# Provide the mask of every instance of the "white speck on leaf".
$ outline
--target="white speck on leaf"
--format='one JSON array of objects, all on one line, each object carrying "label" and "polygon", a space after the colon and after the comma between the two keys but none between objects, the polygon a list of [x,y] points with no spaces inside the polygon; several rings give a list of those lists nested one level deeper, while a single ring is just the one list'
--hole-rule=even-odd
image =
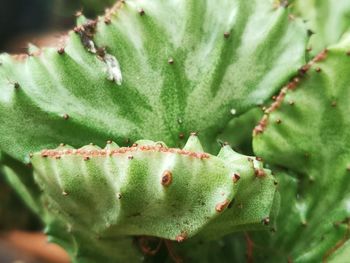
[{"label": "white speck on leaf", "polygon": [[96,50],[94,42],[92,40],[88,40],[88,51],[94,54],[98,51]]},{"label": "white speck on leaf", "polygon": [[104,56],[104,60],[107,66],[107,71],[108,77],[107,75],[108,80],[113,81],[114,81],[118,84],[116,85],[121,85],[122,83],[122,75],[119,62],[118,61],[115,57],[109,54],[107,54]]}]

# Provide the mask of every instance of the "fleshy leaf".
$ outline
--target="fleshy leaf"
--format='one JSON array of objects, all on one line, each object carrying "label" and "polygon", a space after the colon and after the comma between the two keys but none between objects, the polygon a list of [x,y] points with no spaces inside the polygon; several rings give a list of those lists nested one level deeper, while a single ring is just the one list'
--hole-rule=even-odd
[{"label": "fleshy leaf", "polygon": [[336,1],[330,0],[297,0],[292,3],[293,9],[293,13],[300,16],[305,20],[310,31],[311,37],[308,45],[310,49],[310,54],[315,55],[330,45],[337,43],[345,32],[350,29],[350,2],[347,0],[340,0]]},{"label": "fleshy leaf", "polygon": [[[279,229],[275,234],[270,236],[269,243],[257,236],[255,241],[259,243],[264,250],[268,250],[271,257],[271,262],[279,262],[288,258],[294,262],[318,262],[322,260],[328,260],[346,241],[349,237],[349,221],[350,179],[349,175],[350,153],[350,110],[349,106],[350,88],[350,58],[349,54],[350,46],[350,35],[346,34],[340,43],[331,47],[319,54],[316,58],[303,68],[303,77],[295,79],[282,90],[276,101],[267,111],[266,115],[255,130],[254,145],[255,152],[264,158],[267,162],[290,169],[298,175],[294,185],[281,185],[280,190],[282,194],[282,209],[289,208],[289,212],[282,212],[278,221]],[[283,202],[285,194],[290,196]]]},{"label": "fleshy leaf", "polygon": [[103,240],[112,240],[121,236],[154,236],[181,242],[195,235],[210,238],[216,238],[235,231],[251,229],[268,229],[276,211],[276,197],[278,201],[275,182],[269,170],[263,168],[261,162],[249,157],[236,153],[228,146],[224,146],[217,157],[206,153],[186,150],[186,146],[192,149],[201,149],[197,136],[192,135],[184,149],[169,148],[163,143],[146,141],[136,142],[132,147],[118,147],[101,149],[92,145],[86,146],[79,149],[63,146],[53,150],[44,150],[33,155],[32,160],[36,180],[43,190],[52,210],[59,212],[59,217],[69,224],[79,245],[87,242],[87,239],[98,237]]},{"label": "fleshy leaf", "polygon": [[109,138],[121,145],[126,145],[126,141],[135,141],[142,138],[164,141],[172,147],[183,145],[182,136],[193,131],[199,131],[204,144],[209,145],[218,133],[232,117],[232,108],[239,115],[257,104],[263,103],[304,62],[305,31],[299,20],[289,20],[287,11],[283,8],[276,8],[268,1],[245,1],[241,0],[212,2],[203,0],[153,1],[130,0],[119,3],[97,22],[88,21],[63,38],[66,44],[58,49],[44,48],[37,54],[27,58],[2,55],[0,70],[0,148],[12,157],[24,161],[29,153],[56,146],[61,141],[77,147],[92,142],[101,144]]}]

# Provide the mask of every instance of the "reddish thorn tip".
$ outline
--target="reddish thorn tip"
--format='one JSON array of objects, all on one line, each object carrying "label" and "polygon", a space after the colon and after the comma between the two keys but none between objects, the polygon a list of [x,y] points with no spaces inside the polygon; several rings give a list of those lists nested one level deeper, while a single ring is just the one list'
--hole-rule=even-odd
[{"label": "reddish thorn tip", "polygon": [[161,184],[164,186],[169,186],[172,182],[172,174],[169,170],[165,170],[167,171],[164,171],[162,175]]},{"label": "reddish thorn tip", "polygon": [[218,212],[222,212],[226,207],[227,209],[228,204],[229,206],[230,201],[226,200],[224,201],[219,203],[215,206],[215,210]]},{"label": "reddish thorn tip", "polygon": [[138,14],[139,12],[140,16],[143,16],[145,13],[144,9],[142,7],[140,10],[139,8]]},{"label": "reddish thorn tip", "polygon": [[235,183],[239,181],[241,177],[238,173],[235,173],[233,176],[233,182]]}]

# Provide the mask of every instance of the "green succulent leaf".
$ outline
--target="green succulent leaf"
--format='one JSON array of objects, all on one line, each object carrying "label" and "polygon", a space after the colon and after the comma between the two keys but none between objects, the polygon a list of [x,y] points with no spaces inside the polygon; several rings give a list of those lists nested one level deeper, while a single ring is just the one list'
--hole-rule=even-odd
[{"label": "green succulent leaf", "polygon": [[236,153],[228,146],[224,146],[217,157],[204,153],[197,137],[192,135],[183,149],[169,148],[164,144],[150,141],[139,141],[132,147],[118,147],[115,143],[107,144],[105,149],[90,145],[76,150],[64,145],[54,150],[47,150],[34,154],[32,160],[36,179],[46,194],[52,207],[61,212],[65,221],[70,223],[72,227],[105,238],[125,235],[142,236],[155,236],[180,242],[199,233],[203,236],[215,238],[231,232],[246,229],[265,229],[269,223],[271,214],[275,212],[274,202],[277,197],[274,180],[269,171],[264,169],[260,162],[249,157]]},{"label": "green succulent leaf", "polygon": [[0,148],[13,157],[26,162],[27,153],[55,147],[60,141],[77,147],[93,142],[101,144],[109,138],[123,146],[127,140],[135,141],[142,138],[165,141],[169,146],[182,146],[181,135],[194,131],[199,131],[204,143],[209,145],[218,133],[232,117],[232,109],[239,115],[255,105],[262,103],[303,64],[306,34],[299,20],[288,20],[287,11],[283,8],[274,9],[269,1],[183,1],[134,1],[118,4],[96,23],[88,21],[66,36],[65,49],[45,48],[20,62],[9,55],[1,55],[0,78],[0,123]]},{"label": "green succulent leaf", "polygon": [[[9,158],[25,163],[29,162],[30,153],[53,148],[62,142],[77,147],[93,142],[100,146],[109,138],[124,146],[143,138],[164,142],[171,147],[182,147],[185,143],[183,138],[192,131],[198,131],[206,150],[211,148],[213,142],[231,119],[266,101],[304,62],[304,53],[307,36],[300,19],[288,19],[288,12],[284,7],[275,8],[270,1],[260,1],[158,0],[153,1],[131,0],[118,3],[97,21],[91,21],[81,16],[75,29],[62,39],[62,44],[56,49],[30,47],[30,57],[0,55],[0,148]],[[77,151],[67,146],[34,154],[32,161],[36,180],[45,192],[40,192],[12,166],[7,170],[17,191],[27,196],[35,210],[44,212],[47,233],[68,250],[75,260],[81,262],[110,261],[114,262],[137,261],[143,258],[133,244],[133,238],[125,235],[149,235],[179,241],[192,236],[210,239],[235,231],[251,229],[256,230],[270,228],[276,215],[279,199],[273,178],[258,160],[234,152],[226,145],[216,157],[205,152],[192,137],[183,149],[168,148],[175,152],[149,151],[136,151],[132,157],[119,151],[131,148],[116,148],[118,155],[109,157],[87,156],[85,161],[80,154],[55,154],[56,151]],[[151,141],[138,141],[139,147],[160,147]],[[105,151],[92,146],[86,146],[81,151]],[[240,180],[235,184],[232,180],[232,174],[238,173]],[[176,169],[166,174],[164,169]],[[170,179],[170,185],[161,184]],[[179,151],[194,154],[189,156]]]},{"label": "green succulent leaf", "polygon": [[227,144],[231,145],[233,149],[241,153],[249,155],[253,155],[252,142],[252,131],[256,125],[262,117],[264,113],[260,108],[256,107],[251,109],[243,114],[237,117],[232,119],[227,125],[222,132],[219,133],[215,142],[213,142],[212,151],[217,152],[220,145],[227,143]]},{"label": "green succulent leaf", "polygon": [[[294,181],[279,187],[282,194],[282,207],[289,207],[289,212],[282,212],[278,221],[279,229],[276,234],[270,236],[270,244],[266,244],[266,237],[261,246],[271,251],[271,258],[279,254],[284,260],[288,257],[295,262],[317,262],[328,259],[349,238],[350,194],[349,168],[350,160],[350,127],[349,114],[350,80],[348,72],[350,71],[350,35],[346,34],[340,42],[320,54],[304,68],[305,75],[302,79],[296,79],[282,90],[277,100],[269,110],[257,129],[254,139],[254,148],[256,153],[269,163],[287,168],[299,175],[294,179],[287,179],[288,175],[282,175],[283,181]],[[275,261],[280,262],[281,258]]]},{"label": "green succulent leaf", "polygon": [[350,2],[346,0],[340,0],[336,1],[328,0],[297,0],[293,2],[292,7],[293,12],[305,19],[311,34],[309,45],[311,55],[315,55],[330,45],[337,43],[345,32],[350,29]]}]

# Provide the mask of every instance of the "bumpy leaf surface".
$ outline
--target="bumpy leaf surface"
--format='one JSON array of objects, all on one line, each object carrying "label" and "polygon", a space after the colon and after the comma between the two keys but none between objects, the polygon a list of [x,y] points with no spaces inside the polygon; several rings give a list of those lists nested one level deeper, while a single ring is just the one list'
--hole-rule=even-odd
[{"label": "bumpy leaf surface", "polygon": [[285,8],[274,9],[272,4],[267,1],[175,1],[130,1],[115,6],[105,17],[101,17],[98,23],[88,22],[83,26],[78,27],[65,38],[65,49],[48,49],[38,50],[30,57],[19,61],[8,55],[1,55],[0,78],[0,139],[0,148],[13,157],[24,161],[29,152],[53,147],[62,142],[78,147],[92,142],[101,144],[109,138],[124,146],[126,140],[135,141],[142,138],[165,141],[170,146],[184,145],[178,137],[193,131],[199,131],[205,143],[212,140],[232,117],[232,108],[238,115],[254,105],[261,103],[267,98],[303,63],[306,35],[298,20],[289,20]]},{"label": "bumpy leaf surface", "polygon": [[264,169],[261,163],[253,158],[236,153],[228,146],[224,146],[217,157],[204,153],[196,135],[191,137],[183,149],[168,148],[163,144],[150,141],[140,141],[131,147],[118,147],[114,144],[108,144],[104,150],[94,146],[87,146],[76,150],[66,146],[51,150],[45,150],[34,155],[32,159],[36,179],[46,194],[52,207],[61,213],[64,218],[72,227],[102,238],[111,238],[122,235],[139,235],[155,236],[181,242],[198,233],[203,236],[215,238],[237,230],[266,228],[274,211],[278,197],[274,180],[269,171]]},{"label": "bumpy leaf surface", "polygon": [[[131,0],[118,4],[96,22],[86,21],[81,17],[78,27],[67,35],[58,49],[49,48],[43,49],[30,48],[31,57],[25,58],[0,55],[0,149],[11,158],[28,163],[29,153],[55,147],[62,142],[78,147],[93,142],[100,146],[109,138],[121,145],[144,138],[164,141],[171,147],[184,145],[183,137],[193,131],[198,131],[208,149],[219,132],[224,128],[234,112],[237,116],[254,106],[262,103],[303,64],[306,34],[299,20],[290,20],[285,8],[276,8],[268,1],[227,1],[191,0],[151,1]],[[59,162],[64,163],[65,156],[57,160],[49,159],[37,166],[37,177],[44,189],[53,189],[38,197],[31,184],[11,173],[20,191],[26,186],[34,199],[40,198],[44,204],[48,202],[52,210],[63,212],[59,217],[67,221],[72,232],[72,237],[63,236],[59,242],[69,248],[77,259],[115,259],[123,253],[112,253],[116,240],[108,238],[102,242],[96,241],[96,233],[129,234],[141,234],[137,219],[127,219],[128,211],[144,212],[147,233],[174,239],[183,229],[164,225],[164,230],[151,224],[151,213],[144,202],[154,195],[159,199],[161,195],[144,181],[159,184],[155,177],[146,176],[140,178],[132,171],[156,171],[166,158],[161,153],[130,160],[137,166],[125,166],[129,158],[120,162],[131,171],[116,171],[116,175],[123,175],[135,185],[122,181],[118,182],[129,191],[139,192],[140,196],[131,195],[127,204],[128,210],[114,203],[116,186],[103,172],[110,166],[93,158],[87,162],[67,160],[68,165],[81,176],[72,176]],[[189,237],[204,228],[200,233],[211,238],[235,230],[262,228],[261,221],[269,216],[272,204],[276,203],[275,190],[270,176],[260,181],[253,175],[255,161],[249,162],[250,168],[244,168],[247,164],[238,160],[225,165],[223,159],[231,157],[225,151],[222,158],[210,163],[208,171],[218,177],[213,181],[200,178],[199,188],[195,188],[195,181],[185,181],[195,178],[205,168],[193,161],[192,168],[186,159],[175,162],[190,177],[184,177],[176,191],[170,195],[184,201],[175,215],[183,220],[190,217],[192,208],[202,212],[209,217],[208,222],[199,216],[192,220],[188,232]],[[237,208],[225,211],[220,218],[212,205],[219,198],[213,188],[226,190],[223,196],[231,200],[236,192],[226,184],[223,175],[236,165],[243,166],[242,173],[250,174],[245,179],[243,175],[237,190],[238,208],[243,206],[242,212],[237,212]],[[162,209],[171,210],[166,201],[157,206],[150,202],[151,208],[155,208],[163,223],[169,214]],[[48,233],[56,237],[63,232],[62,219],[59,223],[55,221],[48,226]],[[201,209],[196,202],[207,189],[212,194],[204,197],[208,202]],[[120,242],[132,250],[130,237]],[[103,230],[109,222],[113,231]],[[115,223],[119,223],[124,228],[112,228]],[[68,186],[68,190],[62,189],[61,182]],[[84,216],[71,218],[77,212]],[[178,213],[187,208],[186,215]],[[190,186],[195,192],[186,192]],[[91,233],[87,231],[87,226],[93,229]],[[133,259],[138,258],[136,251]]]},{"label": "bumpy leaf surface", "polygon": [[305,77],[296,79],[282,90],[273,106],[267,110],[268,114],[257,128],[254,140],[254,150],[268,162],[295,171],[298,176],[290,179],[284,178],[285,183],[280,186],[282,197],[282,210],[278,223],[279,227],[276,233],[270,236],[270,245],[266,244],[266,238],[262,243],[260,237],[255,238],[262,251],[270,251],[263,254],[269,258],[271,262],[289,259],[295,262],[318,262],[322,260],[328,260],[349,238],[350,194],[350,121],[349,117],[350,113],[349,101],[350,95],[350,58],[349,54],[350,46],[350,35],[346,35],[339,44],[333,46],[316,57],[308,66],[304,67]]},{"label": "bumpy leaf surface", "polygon": [[330,45],[337,43],[345,32],[350,29],[350,2],[347,0],[340,0],[336,1],[330,0],[297,0],[292,3],[293,13],[301,16],[306,22],[311,34],[312,34],[308,45],[310,49],[310,54],[315,55]]}]

